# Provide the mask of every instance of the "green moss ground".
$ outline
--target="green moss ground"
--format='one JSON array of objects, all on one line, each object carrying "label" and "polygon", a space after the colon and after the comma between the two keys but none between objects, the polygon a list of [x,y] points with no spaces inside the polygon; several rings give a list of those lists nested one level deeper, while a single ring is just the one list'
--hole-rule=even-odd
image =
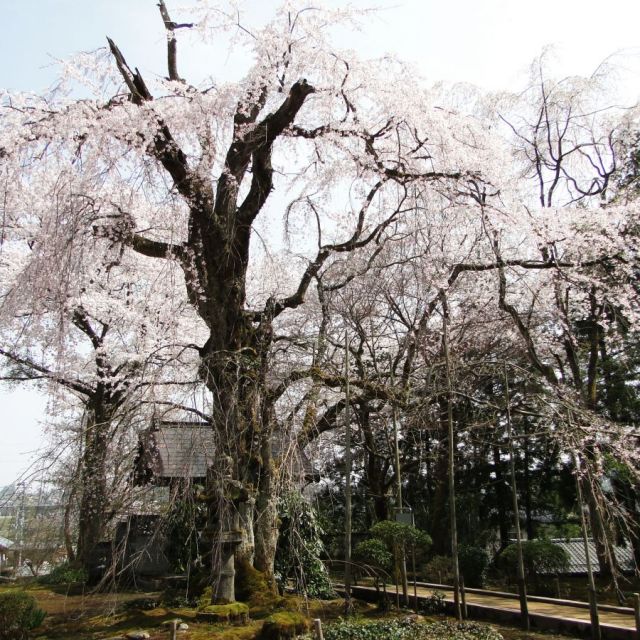
[{"label": "green moss ground", "polygon": [[[65,595],[54,591],[50,588],[33,582],[21,582],[17,584],[0,584],[0,591],[19,587],[24,588],[36,598],[40,607],[48,613],[42,627],[34,633],[34,640],[104,640],[136,630],[144,629],[151,634],[151,640],[165,640],[169,637],[166,625],[162,624],[178,617],[189,625],[189,631],[179,634],[179,640],[256,640],[262,631],[266,615],[261,619],[253,618],[241,626],[233,626],[196,621],[197,609],[159,605],[161,593],[128,592],[76,595]],[[344,614],[343,600],[305,602],[302,598],[287,596],[279,601],[277,610],[269,615],[291,612],[298,612],[306,619],[320,618],[327,624]],[[561,640],[564,636],[523,632],[517,628],[494,625],[506,640]],[[381,614],[374,605],[356,601],[356,615],[364,619],[373,619],[405,617],[407,612]]]}]

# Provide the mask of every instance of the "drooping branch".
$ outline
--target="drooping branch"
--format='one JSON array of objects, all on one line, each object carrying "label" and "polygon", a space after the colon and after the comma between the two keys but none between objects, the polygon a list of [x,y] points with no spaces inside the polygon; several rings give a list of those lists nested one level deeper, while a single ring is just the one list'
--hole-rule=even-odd
[{"label": "drooping branch", "polygon": [[37,363],[29,358],[15,354],[0,347],[0,355],[5,357],[14,363],[41,374],[41,377],[61,385],[73,391],[86,396],[91,396],[95,390],[88,385],[76,380],[70,380],[44,366]]},{"label": "drooping branch", "polygon": [[143,401],[142,404],[146,404],[166,406],[169,410],[174,409],[191,413],[197,416],[204,422],[209,425],[213,424],[211,416],[193,407],[187,406],[176,402],[157,400],[153,400],[151,401]]},{"label": "drooping branch", "polygon": [[298,307],[304,302],[307,290],[312,280],[316,277],[328,258],[334,253],[349,252],[364,247],[373,241],[377,242],[384,230],[392,224],[400,213],[404,197],[396,209],[387,218],[377,225],[365,238],[361,237],[367,212],[375,196],[386,182],[380,179],[370,190],[359,212],[357,225],[351,237],[344,242],[335,244],[323,245],[319,250],[315,258],[307,267],[300,280],[296,291],[291,295],[273,303],[272,312],[274,318],[286,309],[292,309]]},{"label": "drooping branch", "polygon": [[545,377],[550,384],[557,386],[558,380],[555,371],[550,365],[543,363],[538,354],[530,331],[523,321],[517,309],[506,301],[506,280],[504,268],[501,264],[498,268],[499,284],[499,305],[500,309],[509,314],[523,339],[532,365]]}]

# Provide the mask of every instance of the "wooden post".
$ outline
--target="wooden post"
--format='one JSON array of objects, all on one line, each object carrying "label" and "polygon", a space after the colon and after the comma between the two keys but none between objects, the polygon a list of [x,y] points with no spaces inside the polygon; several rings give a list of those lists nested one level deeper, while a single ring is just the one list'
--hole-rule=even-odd
[{"label": "wooden post", "polygon": [[171,629],[170,627],[171,633],[171,640],[176,640],[177,636],[177,624],[178,624],[176,620],[172,620],[171,623]]},{"label": "wooden post", "polygon": [[461,576],[460,583],[460,589],[462,605],[462,615],[465,620],[468,619],[468,613],[466,601],[466,594],[464,582],[464,578],[465,577]]},{"label": "wooden post", "polygon": [[413,583],[414,607],[414,612],[418,613],[417,586],[416,560],[415,547],[415,543],[413,543],[412,548],[412,561]]},{"label": "wooden post", "polygon": [[351,477],[352,463],[351,440],[350,409],[349,362],[349,341],[348,331],[345,329],[345,448],[345,567],[344,571],[345,603],[345,614],[350,615],[352,606],[351,599],[351,540],[352,534]]},{"label": "wooden post", "polygon": [[[397,511],[398,515],[403,513],[403,506],[402,485],[401,470],[397,418],[397,409],[394,402],[392,406],[392,422],[394,446],[394,463],[396,478],[396,491]],[[399,559],[400,577],[402,584],[403,600],[405,606],[409,607],[408,592],[408,585],[406,559],[406,547],[403,541],[401,555]],[[395,378],[393,370],[393,364],[390,359],[390,374],[392,387],[395,387]]]},{"label": "wooden post", "polygon": [[601,634],[599,622],[599,615],[597,607],[597,600],[595,584],[592,568],[587,529],[587,523],[580,476],[580,465],[578,456],[574,452],[574,462],[576,470],[576,478],[578,505],[581,517],[581,526],[588,576],[591,631],[592,640],[601,640]]},{"label": "wooden post", "polygon": [[640,593],[634,593],[634,608],[636,631],[636,639],[640,640]]},{"label": "wooden post", "polygon": [[528,631],[530,628],[525,575],[520,524],[519,505],[517,491],[512,430],[512,425],[510,409],[510,396],[508,378],[507,365],[505,360],[504,369],[504,387],[507,423],[507,434],[510,463],[510,478],[511,484],[512,502],[514,513],[514,522],[516,533],[518,572],[517,570],[521,618],[521,622],[524,629]]},{"label": "wooden post", "polygon": [[457,620],[462,620],[462,613],[460,599],[460,580],[458,554],[456,511],[455,490],[455,445],[453,421],[452,399],[453,393],[451,377],[451,369],[449,353],[448,321],[449,317],[446,295],[441,293],[443,320],[443,351],[445,360],[447,389],[447,418],[449,447],[448,464],[449,486],[449,502],[452,558],[454,577],[454,609]]},{"label": "wooden post", "polygon": [[321,619],[317,618],[313,621],[314,625],[314,629],[317,640],[324,640],[324,638],[322,628],[322,624]]}]

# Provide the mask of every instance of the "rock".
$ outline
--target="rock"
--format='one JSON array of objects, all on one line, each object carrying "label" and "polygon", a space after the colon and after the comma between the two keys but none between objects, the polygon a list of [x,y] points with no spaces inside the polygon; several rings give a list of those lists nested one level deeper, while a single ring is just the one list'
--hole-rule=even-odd
[{"label": "rock", "polygon": [[287,612],[276,612],[265,619],[263,626],[258,636],[259,640],[280,640],[291,639],[309,631],[312,626],[311,620],[299,612]]},{"label": "rock", "polygon": [[181,624],[183,619],[177,618],[169,620],[167,620],[162,622],[162,626],[164,626],[171,627],[174,622],[177,625]]},{"label": "rock", "polygon": [[402,620],[406,623],[418,623],[423,622],[427,619],[425,617],[417,614],[412,614],[407,616]]},{"label": "rock", "polygon": [[196,620],[211,623],[236,624],[246,624],[249,618],[249,607],[245,603],[235,602],[224,605],[209,605],[200,609],[196,614]]},{"label": "rock", "polygon": [[129,640],[147,640],[150,638],[150,634],[148,632],[144,631],[134,631],[127,634],[126,633],[126,638]]},{"label": "rock", "polygon": [[184,623],[180,623],[178,626],[178,631],[185,631],[189,629],[189,628],[188,624]]}]

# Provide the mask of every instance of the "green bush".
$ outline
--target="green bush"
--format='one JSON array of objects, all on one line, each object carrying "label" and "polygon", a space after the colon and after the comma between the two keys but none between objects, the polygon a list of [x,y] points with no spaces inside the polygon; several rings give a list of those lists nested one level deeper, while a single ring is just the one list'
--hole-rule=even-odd
[{"label": "green bush", "polygon": [[489,562],[489,557],[485,549],[466,545],[461,545],[458,552],[459,562],[459,568],[464,580],[465,586],[479,588],[483,587]]},{"label": "green bush", "polygon": [[357,544],[354,550],[354,559],[372,567],[378,573],[385,574],[391,569],[393,561],[393,556],[383,541],[379,539],[367,539]]},{"label": "green bush", "polygon": [[74,583],[85,583],[88,577],[85,569],[72,566],[67,561],[54,567],[50,573],[41,577],[39,582],[52,585],[62,585]]},{"label": "green bush", "polygon": [[429,596],[420,600],[418,605],[420,613],[427,615],[441,614],[445,612],[446,606],[445,597],[443,593],[439,591],[435,591]]},{"label": "green bush", "polygon": [[451,584],[453,581],[453,563],[451,558],[447,556],[436,555],[426,564],[424,570],[427,580],[431,582],[436,582],[440,584]]},{"label": "green bush", "polygon": [[45,612],[37,607],[37,603],[34,597],[24,591],[13,590],[0,593],[0,640],[22,640],[28,638],[31,630],[41,625],[45,616]]},{"label": "green bush", "polygon": [[371,527],[370,534],[375,538],[382,540],[390,546],[406,544],[407,545],[415,545],[420,551],[427,551],[432,543],[431,537],[425,532],[411,525],[393,521],[385,520],[377,523]]},{"label": "green bush", "polygon": [[[569,561],[569,557],[566,551],[548,540],[540,539],[522,542],[522,549],[525,574],[525,578],[537,588],[546,592],[549,580],[552,576],[566,571]],[[499,569],[505,572],[508,579],[514,583],[517,578],[517,544],[510,544],[499,556],[496,563]]]},{"label": "green bush", "polygon": [[350,619],[348,620],[341,620],[329,625],[323,630],[325,640],[404,640],[409,638],[408,632],[411,626],[415,626],[398,620],[387,620],[370,623],[359,620]]}]

